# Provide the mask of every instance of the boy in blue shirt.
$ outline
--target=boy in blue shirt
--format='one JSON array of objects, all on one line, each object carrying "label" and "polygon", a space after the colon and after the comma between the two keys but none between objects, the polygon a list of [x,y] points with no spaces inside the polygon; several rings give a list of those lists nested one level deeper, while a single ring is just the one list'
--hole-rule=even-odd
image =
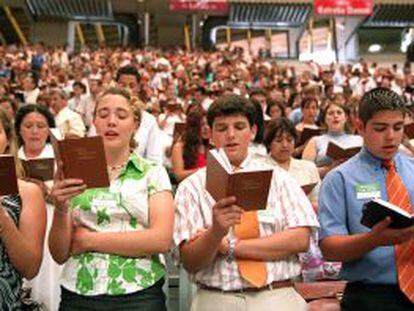
[{"label": "boy in blue shirt", "polygon": [[[332,171],[326,176],[322,184],[319,198],[320,246],[326,260],[343,261],[342,276],[348,282],[342,302],[342,310],[414,310],[413,302],[407,297],[413,297],[402,291],[399,284],[395,256],[395,247],[412,241],[414,237],[414,227],[403,229],[393,229],[389,227],[391,220],[387,218],[376,225],[371,230],[360,223],[363,204],[374,198],[389,200],[387,192],[387,177],[389,170],[384,165],[384,161],[392,161],[408,193],[409,201],[414,203],[414,160],[398,152],[404,133],[404,119],[406,112],[405,104],[394,91],[384,88],[376,88],[366,93],[361,100],[359,108],[359,129],[364,141],[364,145],[360,153]],[[414,256],[408,262],[414,268]],[[414,277],[410,281],[414,284]]]}]

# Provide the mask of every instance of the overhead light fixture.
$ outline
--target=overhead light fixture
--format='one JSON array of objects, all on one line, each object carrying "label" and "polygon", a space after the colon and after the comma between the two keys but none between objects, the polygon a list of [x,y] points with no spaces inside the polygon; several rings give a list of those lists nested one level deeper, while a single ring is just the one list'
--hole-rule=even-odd
[{"label": "overhead light fixture", "polygon": [[380,52],[383,48],[380,44],[373,44],[368,47],[368,52],[371,53],[376,53]]}]

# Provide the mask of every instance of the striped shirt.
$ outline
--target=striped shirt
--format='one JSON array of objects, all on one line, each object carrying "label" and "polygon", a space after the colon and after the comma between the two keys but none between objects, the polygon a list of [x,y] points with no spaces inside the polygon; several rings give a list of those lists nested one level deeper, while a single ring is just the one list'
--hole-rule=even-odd
[{"label": "striped shirt", "polygon": [[[269,193],[267,208],[258,212],[258,217],[260,229],[260,236],[264,237],[291,228],[307,226],[315,228],[319,225],[311,205],[305,194],[292,178],[280,168],[270,166],[263,161],[248,156],[241,166],[242,170],[274,169]],[[206,172],[204,168],[191,175],[179,185],[175,198],[176,216],[175,220],[174,241],[176,246],[196,235],[197,231],[212,226],[212,208],[215,202],[209,193],[205,190]],[[243,280],[239,274],[236,261],[227,262],[223,256],[217,256],[210,267],[201,270],[189,276],[196,283],[225,290],[235,290],[251,286]],[[285,259],[266,263],[268,272],[267,283],[275,281],[291,279],[300,275],[301,269],[297,255]]]}]

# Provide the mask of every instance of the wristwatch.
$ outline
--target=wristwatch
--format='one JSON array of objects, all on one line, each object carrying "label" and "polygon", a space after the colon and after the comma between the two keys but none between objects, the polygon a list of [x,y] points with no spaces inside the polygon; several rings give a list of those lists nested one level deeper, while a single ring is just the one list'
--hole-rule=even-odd
[{"label": "wristwatch", "polygon": [[229,264],[230,263],[235,260],[235,249],[237,241],[238,240],[234,237],[230,237],[229,239],[228,237],[228,246],[229,246],[226,258],[226,260]]}]

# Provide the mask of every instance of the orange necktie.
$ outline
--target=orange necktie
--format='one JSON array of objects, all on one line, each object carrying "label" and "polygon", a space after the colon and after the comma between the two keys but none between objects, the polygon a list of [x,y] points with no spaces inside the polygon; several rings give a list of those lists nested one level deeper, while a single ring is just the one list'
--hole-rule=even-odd
[{"label": "orange necktie", "polygon": [[[396,262],[399,286],[403,293],[407,296],[410,301],[414,303],[414,260],[413,256],[414,252],[414,241],[412,238],[410,241],[394,246],[395,250]],[[382,165],[388,169],[388,174],[386,180],[388,199],[391,203],[398,206],[411,214],[412,213],[409,195],[400,176],[398,174],[395,169],[394,163],[391,161],[384,161]]]},{"label": "orange necktie", "polygon": [[[256,287],[262,287],[266,284],[267,278],[267,274],[266,263],[262,261],[251,260],[245,259],[237,259],[238,268],[241,275],[244,279]],[[256,238],[260,237],[260,233],[257,212],[255,211],[250,211],[248,212],[244,212],[242,215],[240,224],[235,226],[234,231],[235,235],[239,240]]]}]

